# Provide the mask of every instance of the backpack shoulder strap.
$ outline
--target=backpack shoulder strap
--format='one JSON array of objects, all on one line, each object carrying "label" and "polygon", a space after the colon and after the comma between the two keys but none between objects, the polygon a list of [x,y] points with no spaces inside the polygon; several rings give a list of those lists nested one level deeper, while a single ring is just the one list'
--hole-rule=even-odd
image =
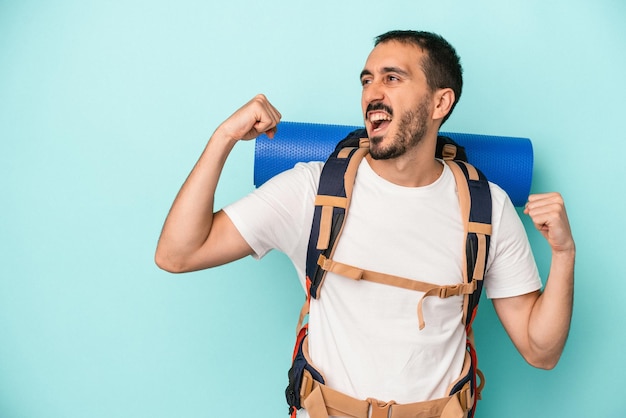
[{"label": "backpack shoulder strap", "polygon": [[345,215],[349,205],[357,170],[361,160],[367,154],[369,143],[364,129],[359,129],[351,133],[337,145],[336,149],[325,162],[320,178],[315,203],[314,214],[308,246],[306,268],[306,274],[309,285],[309,293],[311,297],[317,297],[326,272],[318,266],[318,260],[322,255],[330,259],[334,251],[334,246],[341,232]]},{"label": "backpack shoulder strap", "polygon": [[465,247],[463,266],[463,279],[465,284],[476,280],[476,289],[474,293],[465,296],[463,322],[469,330],[480,298],[489,250],[491,231],[492,202],[489,184],[484,174],[467,162],[456,160],[445,160],[455,177],[462,218],[464,223]]}]

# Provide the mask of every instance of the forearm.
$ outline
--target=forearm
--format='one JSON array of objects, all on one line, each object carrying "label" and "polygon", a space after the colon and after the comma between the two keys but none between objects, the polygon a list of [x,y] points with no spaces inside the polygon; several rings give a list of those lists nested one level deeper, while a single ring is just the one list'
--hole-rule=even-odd
[{"label": "forearm", "polygon": [[555,366],[561,355],[566,342],[570,327],[573,305],[575,249],[553,252],[549,276],[544,291],[537,299],[530,314],[528,334],[531,354],[529,360],[534,366],[551,369]]},{"label": "forearm", "polygon": [[236,141],[221,133],[218,129],[210,139],[196,164],[176,197],[164,224],[158,244],[155,258],[156,262],[160,267],[170,271],[185,271],[186,260],[192,257],[194,253],[198,251],[207,240],[213,223],[214,197],[220,175],[226,160]]}]

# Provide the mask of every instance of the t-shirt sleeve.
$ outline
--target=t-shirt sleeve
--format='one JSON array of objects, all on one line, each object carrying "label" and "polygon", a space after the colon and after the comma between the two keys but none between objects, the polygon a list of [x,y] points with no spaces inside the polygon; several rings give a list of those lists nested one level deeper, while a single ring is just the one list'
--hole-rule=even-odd
[{"label": "t-shirt sleeve", "polygon": [[493,234],[491,239],[489,259],[485,276],[485,290],[488,298],[503,298],[523,295],[540,289],[542,284],[531,248],[523,225],[514,207],[506,193],[497,186],[492,185],[493,211]]},{"label": "t-shirt sleeve", "polygon": [[293,259],[305,254],[314,206],[314,198],[322,163],[299,163],[293,169],[282,172],[242,199],[225,207],[224,210],[243,237],[253,250],[255,258],[261,258],[271,250],[276,249],[283,252]]}]

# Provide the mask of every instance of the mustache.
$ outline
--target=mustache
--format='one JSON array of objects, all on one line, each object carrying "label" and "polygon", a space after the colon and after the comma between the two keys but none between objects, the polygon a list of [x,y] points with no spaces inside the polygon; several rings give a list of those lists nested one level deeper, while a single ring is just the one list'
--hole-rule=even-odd
[{"label": "mustache", "polygon": [[380,110],[384,111],[390,115],[391,116],[393,116],[393,110],[388,106],[383,103],[379,102],[375,102],[377,103],[371,103],[367,106],[366,110],[366,114],[367,113],[371,111],[376,111]]}]

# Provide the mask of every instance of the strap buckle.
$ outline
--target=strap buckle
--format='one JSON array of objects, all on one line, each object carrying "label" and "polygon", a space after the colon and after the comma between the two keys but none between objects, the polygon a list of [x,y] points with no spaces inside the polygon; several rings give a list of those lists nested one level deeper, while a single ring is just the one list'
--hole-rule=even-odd
[{"label": "strap buckle", "polygon": [[443,299],[447,298],[451,296],[455,296],[459,294],[459,288],[461,287],[460,283],[455,285],[443,286],[439,288],[439,297]]},{"label": "strap buckle", "polygon": [[385,402],[372,398],[368,398],[367,401],[370,405],[371,413],[371,418],[390,418],[390,409],[392,405],[397,403],[394,401]]}]

